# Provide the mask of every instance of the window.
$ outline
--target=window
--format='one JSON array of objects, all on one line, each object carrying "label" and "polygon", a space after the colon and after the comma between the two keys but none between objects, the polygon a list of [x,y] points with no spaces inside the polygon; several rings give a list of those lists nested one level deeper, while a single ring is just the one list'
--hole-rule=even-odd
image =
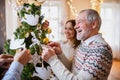
[{"label": "window", "polygon": [[61,18],[61,1],[57,0],[59,1],[55,0],[57,1],[51,0],[47,0],[49,1],[45,1],[45,2],[42,6],[42,11],[41,9],[43,16],[44,14],[45,19],[47,19],[50,23],[50,28],[52,29],[52,33],[49,35],[47,36],[51,39],[50,40],[54,41],[58,41],[61,40],[61,30],[62,26],[61,28],[62,25],[60,24]]},{"label": "window", "polygon": [[120,41],[119,43],[120,39],[120,30],[119,32],[120,28],[119,25],[120,27],[120,21],[119,23],[120,19],[120,8],[119,10],[120,6],[120,3],[114,2],[112,3],[103,3],[101,7],[101,11],[102,23],[101,30],[100,30],[103,34],[103,36],[108,43],[109,43],[112,48],[113,52],[113,57],[115,58],[119,58],[120,60]]}]

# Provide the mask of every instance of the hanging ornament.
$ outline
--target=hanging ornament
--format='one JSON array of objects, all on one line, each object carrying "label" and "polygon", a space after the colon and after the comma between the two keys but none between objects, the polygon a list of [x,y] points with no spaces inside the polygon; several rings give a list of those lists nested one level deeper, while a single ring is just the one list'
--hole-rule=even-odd
[{"label": "hanging ornament", "polygon": [[25,39],[15,39],[17,40],[13,39],[10,41],[10,49],[16,49],[25,48],[25,44],[23,44]]},{"label": "hanging ornament", "polygon": [[32,54],[32,58],[29,62],[29,63],[33,63],[34,65],[35,67],[37,63],[42,63],[40,60],[40,54],[39,56],[36,52],[33,56]]},{"label": "hanging ornament", "polygon": [[[43,80],[48,80],[50,78],[50,75],[51,75],[51,69],[49,65],[46,69],[45,67],[35,67],[36,72],[33,73],[33,76],[37,76],[43,79]],[[36,73],[37,72],[37,73]]]},{"label": "hanging ornament", "polygon": [[32,14],[25,14],[25,17],[22,18],[21,22],[25,21],[27,23],[32,26],[36,26],[38,23],[39,19],[39,15],[35,15],[35,16]]}]

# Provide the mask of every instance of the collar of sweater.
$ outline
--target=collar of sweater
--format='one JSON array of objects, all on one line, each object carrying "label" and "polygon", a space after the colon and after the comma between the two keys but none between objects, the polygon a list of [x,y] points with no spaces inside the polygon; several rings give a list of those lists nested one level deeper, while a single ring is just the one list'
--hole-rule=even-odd
[{"label": "collar of sweater", "polygon": [[100,33],[98,34],[93,36],[85,40],[86,41],[81,41],[81,43],[83,43],[87,45],[91,45],[89,44],[97,39],[102,37],[102,34]]}]

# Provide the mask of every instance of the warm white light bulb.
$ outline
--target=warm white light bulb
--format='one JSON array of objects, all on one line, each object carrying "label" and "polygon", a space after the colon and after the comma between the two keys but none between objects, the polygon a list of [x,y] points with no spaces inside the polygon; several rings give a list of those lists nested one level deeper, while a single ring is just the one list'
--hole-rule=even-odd
[{"label": "warm white light bulb", "polygon": [[37,0],[38,2],[42,2],[46,0]]}]

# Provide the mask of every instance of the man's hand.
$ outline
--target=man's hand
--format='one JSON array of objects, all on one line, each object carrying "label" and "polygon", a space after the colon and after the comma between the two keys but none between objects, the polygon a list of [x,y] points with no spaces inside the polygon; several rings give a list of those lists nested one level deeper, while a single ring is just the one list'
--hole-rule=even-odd
[{"label": "man's hand", "polygon": [[42,59],[47,62],[48,62],[48,61],[52,56],[56,55],[54,49],[52,47],[48,46],[44,46],[43,49],[42,55]]},{"label": "man's hand", "polygon": [[8,54],[1,54],[0,57],[0,67],[7,69],[9,68],[10,64],[13,60],[13,56]]},{"label": "man's hand", "polygon": [[57,42],[50,42],[48,45],[52,47],[55,51],[56,54],[58,55],[62,54],[62,50],[60,44]]},{"label": "man's hand", "polygon": [[32,57],[29,50],[23,49],[24,50],[17,52],[19,53],[16,53],[14,57],[14,61],[20,62],[21,64],[25,65],[27,62],[28,64],[28,62]]}]

